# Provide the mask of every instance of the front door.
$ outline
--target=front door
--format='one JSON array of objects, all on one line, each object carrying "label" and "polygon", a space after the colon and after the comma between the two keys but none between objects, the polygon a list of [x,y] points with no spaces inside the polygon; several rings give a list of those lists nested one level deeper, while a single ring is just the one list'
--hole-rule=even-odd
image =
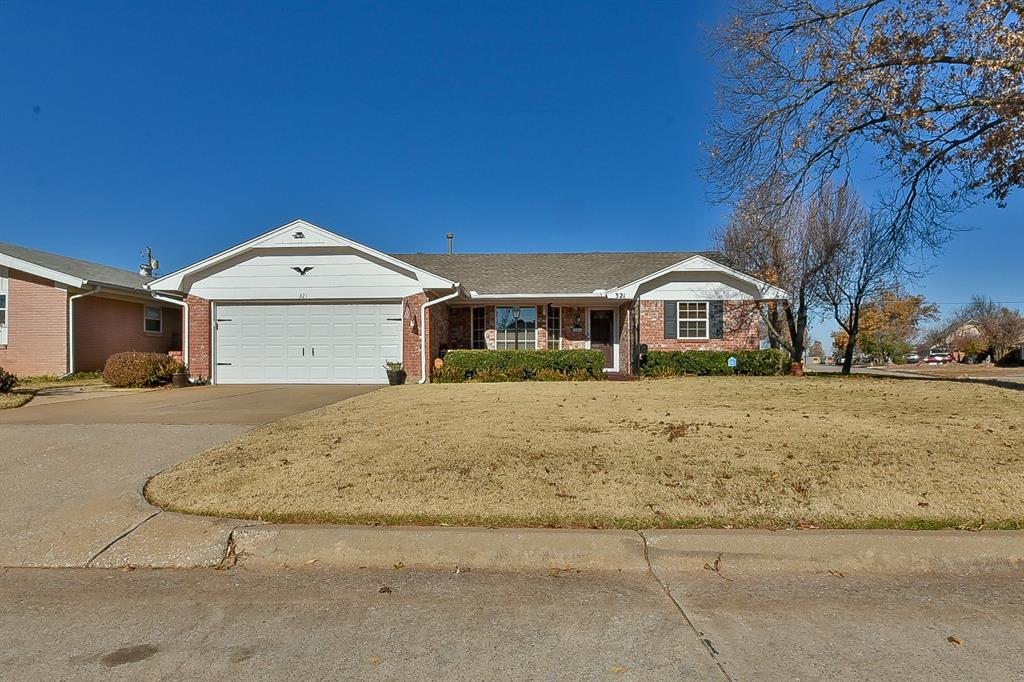
[{"label": "front door", "polygon": [[605,368],[612,368],[614,364],[614,315],[612,310],[590,310],[590,344],[592,349],[603,351],[606,359]]}]

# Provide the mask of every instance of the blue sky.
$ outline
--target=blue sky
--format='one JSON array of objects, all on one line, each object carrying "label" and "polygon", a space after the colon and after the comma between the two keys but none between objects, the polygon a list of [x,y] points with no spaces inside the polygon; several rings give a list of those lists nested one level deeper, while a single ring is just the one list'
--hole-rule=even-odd
[{"label": "blue sky", "polygon": [[[385,251],[441,251],[445,232],[453,230],[460,251],[687,250],[710,247],[710,231],[723,221],[724,209],[708,204],[697,169],[713,96],[713,69],[706,59],[705,29],[723,19],[724,9],[690,2],[341,2],[96,3],[2,0],[0,9],[0,239],[134,269],[143,246],[152,245],[167,272],[299,216]],[[1007,302],[1024,302],[1024,211],[1014,195],[1007,210],[983,205],[962,218],[978,230],[958,236],[915,289],[942,303],[960,303],[976,292]]]}]

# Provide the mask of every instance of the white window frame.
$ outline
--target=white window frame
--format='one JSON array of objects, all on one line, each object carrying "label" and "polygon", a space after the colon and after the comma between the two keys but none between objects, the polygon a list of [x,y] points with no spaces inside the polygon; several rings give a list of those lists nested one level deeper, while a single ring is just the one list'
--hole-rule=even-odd
[{"label": "white window frame", "polygon": [[[160,306],[144,305],[143,324],[143,330],[145,334],[154,336],[163,335],[163,308]],[[149,330],[147,327],[147,322],[157,319],[148,317],[148,312],[152,309],[159,311],[159,330],[155,331]]]},{"label": "white window frame", "polygon": [[[710,339],[710,306],[708,301],[677,301],[677,338],[684,340],[705,340]],[[692,335],[683,333],[683,324],[687,322],[704,322],[704,335]],[[683,312],[685,306],[697,306],[695,313],[692,316],[688,308],[685,318]],[[700,306],[703,306],[703,316],[700,315]]]},{"label": "white window frame", "polygon": [[552,327],[551,322],[551,314],[553,311],[557,311],[558,324],[557,327],[558,334],[557,345],[557,350],[561,350],[562,346],[562,338],[563,336],[561,327],[562,323],[561,306],[549,305],[547,308],[547,313],[545,319],[545,328],[547,332],[547,349],[552,350],[550,335]]},{"label": "white window frame", "polygon": [[498,329],[499,310],[505,308],[511,309],[519,306],[521,311],[531,309],[534,311],[534,325],[532,339],[528,332],[524,332],[520,339],[521,344],[528,344],[532,343],[532,348],[526,347],[522,347],[517,350],[537,350],[537,329],[540,316],[536,306],[520,306],[508,305],[508,306],[495,306],[495,350],[515,350],[515,340],[501,339],[502,334],[508,335],[508,331],[503,329]]},{"label": "white window frame", "polygon": [[[470,331],[470,349],[487,349],[487,315],[485,306],[475,306],[470,308],[470,316],[471,320]],[[483,311],[483,327],[481,330],[477,325],[476,314],[478,309]],[[477,331],[481,332],[483,346],[476,346]]]},{"label": "white window frame", "polygon": [[6,267],[0,265],[0,294],[3,298],[3,305],[0,305],[0,310],[3,310],[4,314],[3,321],[0,325],[0,346],[5,346],[8,342],[8,331],[10,319],[10,313],[9,309],[10,299],[8,272]]}]

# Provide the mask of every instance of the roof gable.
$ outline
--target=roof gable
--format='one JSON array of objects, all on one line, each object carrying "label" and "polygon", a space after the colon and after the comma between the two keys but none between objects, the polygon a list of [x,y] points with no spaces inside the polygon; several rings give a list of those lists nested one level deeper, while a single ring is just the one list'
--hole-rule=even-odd
[{"label": "roof gable", "polygon": [[187,279],[219,264],[238,257],[247,252],[259,249],[293,249],[336,247],[348,248],[388,264],[415,273],[423,283],[424,288],[453,288],[457,283],[381,252],[303,220],[295,220],[249,240],[151,282],[148,288],[166,291],[183,291]]}]

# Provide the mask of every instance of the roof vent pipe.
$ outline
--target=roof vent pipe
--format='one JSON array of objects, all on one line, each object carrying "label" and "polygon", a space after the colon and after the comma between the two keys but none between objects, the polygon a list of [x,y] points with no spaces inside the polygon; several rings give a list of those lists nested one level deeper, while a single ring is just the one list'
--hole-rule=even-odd
[{"label": "roof vent pipe", "polygon": [[455,234],[452,232],[448,232],[446,236],[447,237],[448,249],[447,254],[453,254],[453,245]]}]

